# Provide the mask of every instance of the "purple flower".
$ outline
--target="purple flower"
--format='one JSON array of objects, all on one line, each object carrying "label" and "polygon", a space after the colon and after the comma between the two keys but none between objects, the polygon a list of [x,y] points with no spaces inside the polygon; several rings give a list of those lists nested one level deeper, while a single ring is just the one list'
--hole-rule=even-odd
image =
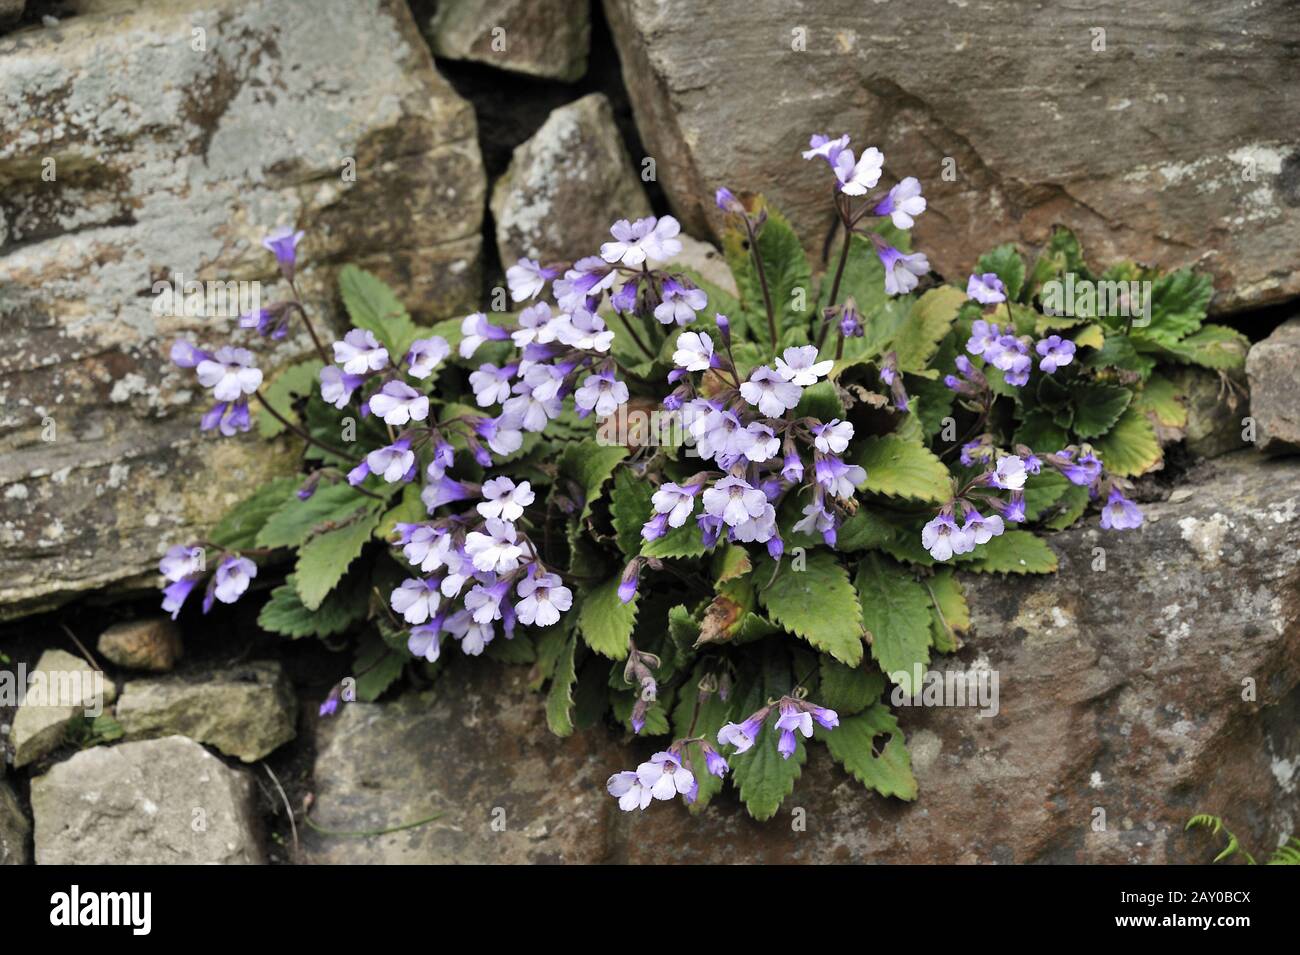
[{"label": "purple flower", "polygon": [[335,715],[341,702],[342,688],[341,684],[336,684],[330,691],[325,699],[321,704],[318,711],[318,716],[323,717]]},{"label": "purple flower", "polygon": [[1042,371],[1049,374],[1053,373],[1060,367],[1070,364],[1074,357],[1076,350],[1075,343],[1067,339],[1063,339],[1058,335],[1052,335],[1036,343],[1036,352],[1042,357],[1039,366]]},{"label": "purple flower", "polygon": [[710,367],[714,354],[714,345],[708,334],[693,332],[683,332],[677,339],[673,359],[674,364],[686,371],[705,371]]},{"label": "purple flower", "polygon": [[867,477],[867,471],[860,466],[846,464],[839,456],[827,455],[817,457],[814,467],[815,479],[831,496],[846,500],[852,498],[857,485],[865,481]]},{"label": "purple flower", "polygon": [[288,329],[286,318],[288,314],[287,308],[283,305],[277,305],[267,309],[257,309],[240,316],[239,323],[241,328],[256,330],[257,334],[277,340],[284,338]]},{"label": "purple flower", "polygon": [[672,800],[677,794],[686,795],[694,790],[695,782],[693,774],[683,766],[678,756],[670,752],[661,752],[653,755],[649,761],[639,765],[636,772],[638,782],[642,788],[648,790],[653,798],[661,800]]},{"label": "purple flower", "polygon": [[812,426],[815,448],[825,454],[843,454],[854,434],[854,429],[851,423],[833,417],[830,421]]},{"label": "purple flower", "polygon": [[304,236],[304,231],[296,231],[291,227],[281,227],[273,230],[260,241],[263,247],[274,254],[281,270],[287,280],[292,281],[296,264],[296,249],[298,244]]},{"label": "purple flower", "polygon": [[781,474],[783,479],[792,483],[797,484],[802,482],[804,474],[804,466],[799,456],[796,452],[792,451],[784,457]]},{"label": "purple flower", "polygon": [[561,578],[553,573],[531,574],[519,581],[516,592],[520,598],[514,609],[521,623],[543,627],[558,622],[561,612],[569,610],[572,605],[572,592],[562,584]]},{"label": "purple flower", "polygon": [[462,338],[458,350],[462,358],[470,358],[480,345],[489,340],[497,341],[509,339],[511,334],[506,330],[490,323],[485,313],[475,312],[463,319],[461,325]]},{"label": "purple flower", "polygon": [[628,812],[639,809],[644,810],[651,802],[653,798],[650,788],[642,785],[639,780],[638,773],[634,771],[624,771],[613,775],[607,780],[607,791],[618,799],[620,809]]},{"label": "purple flower", "polygon": [[387,424],[397,427],[403,426],[412,421],[422,421],[427,418],[429,411],[429,398],[402,382],[394,380],[386,383],[381,390],[369,399],[369,409]]},{"label": "purple flower", "polygon": [[910,229],[914,224],[914,217],[920,215],[925,209],[927,204],[922,195],[921,185],[915,177],[907,177],[891,188],[888,194],[873,210],[873,214],[879,216],[890,216],[895,227],[902,229]]},{"label": "purple flower", "polygon": [[770,507],[763,492],[753,487],[747,482],[735,476],[728,476],[716,482],[710,489],[704,491],[702,498],[706,514],[719,518],[730,527],[735,527],[750,519],[762,516],[766,508]]},{"label": "purple flower", "polygon": [[696,320],[696,313],[707,306],[707,294],[701,289],[683,285],[670,277],[663,281],[662,302],[654,308],[654,316],[661,324],[670,325],[675,323],[680,326],[690,324]]},{"label": "purple flower", "polygon": [[520,258],[516,264],[507,269],[506,278],[511,297],[514,302],[521,302],[537,296],[545,288],[545,283],[556,277],[557,271],[544,268],[535,260]]},{"label": "purple flower", "polygon": [[641,534],[643,540],[648,541],[659,539],[667,533],[668,525],[668,514],[656,514],[648,521],[643,523]]},{"label": "purple flower", "polygon": [[833,140],[824,134],[813,134],[809,142],[810,148],[802,153],[804,159],[812,159],[818,157],[824,158],[833,168],[838,154],[848,147],[850,139],[847,133]]},{"label": "purple flower", "polygon": [[797,532],[812,535],[821,533],[828,546],[833,546],[836,533],[836,527],[834,513],[825,507],[823,500],[818,499],[807,505],[802,510],[804,517],[793,525],[791,529]]},{"label": "purple flower", "polygon": [[177,340],[172,345],[170,351],[170,360],[179,367],[186,368],[195,368],[200,362],[211,359],[211,355],[205,351],[184,340]]},{"label": "purple flower", "polygon": [[702,535],[702,544],[706,549],[710,549],[717,543],[724,525],[721,518],[706,513],[697,516],[696,521]]},{"label": "purple flower", "polygon": [[917,287],[919,278],[929,272],[930,266],[928,259],[924,253],[905,254],[889,245],[880,244],[876,250],[885,270],[885,290],[888,295],[900,295],[909,293]]},{"label": "purple flower", "polygon": [[196,366],[197,377],[201,385],[212,390],[213,396],[218,402],[233,402],[242,397],[255,393],[262,383],[262,372],[253,366],[254,356],[246,349],[223,346],[212,356],[201,359]]},{"label": "purple flower", "polygon": [[389,445],[370,452],[365,459],[365,463],[371,473],[380,474],[388,484],[413,480],[416,463],[415,455],[410,449],[411,440],[403,438]]},{"label": "purple flower", "polygon": [[800,733],[806,738],[813,736],[813,716],[801,708],[793,700],[783,699],[779,707],[779,715],[775,725],[780,732],[778,751],[785,760],[796,752],[797,745],[796,732]]},{"label": "purple flower", "polygon": [[572,269],[566,271],[564,278],[556,280],[553,287],[557,303],[563,311],[572,311],[579,308],[595,308],[603,291],[611,287],[617,278],[617,273],[598,256],[589,256],[577,261]]},{"label": "purple flower", "polygon": [[991,347],[996,348],[996,342],[1001,334],[999,326],[995,323],[989,323],[983,320],[976,320],[972,326],[972,333],[966,344],[966,350],[972,354],[979,355],[983,354]]},{"label": "purple flower", "polygon": [[1008,502],[997,498],[988,498],[988,504],[1008,523],[1023,523],[1026,518],[1025,505],[1023,491],[1016,490],[1011,492]]},{"label": "purple flower", "polygon": [[441,599],[438,587],[439,581],[435,579],[408,578],[390,593],[390,604],[394,612],[402,616],[407,623],[415,625],[422,624],[435,614],[439,606]]},{"label": "purple flower", "polygon": [[990,272],[981,274],[972,274],[968,280],[967,294],[969,298],[986,305],[1000,303],[1006,300],[1005,287],[996,273]]},{"label": "purple flower", "polygon": [[487,519],[482,532],[473,531],[466,535],[465,548],[475,569],[484,572],[503,574],[509,573],[518,567],[524,550],[517,542],[517,531],[511,523],[496,519]]},{"label": "purple flower", "polygon": [[782,356],[776,359],[776,370],[782,379],[802,387],[808,387],[816,384],[819,379],[829,374],[834,366],[834,360],[817,361],[818,351],[815,345],[785,348]]},{"label": "purple flower", "polygon": [[229,604],[238,600],[247,590],[251,580],[257,576],[257,568],[253,561],[241,556],[231,555],[224,558],[216,569],[214,594],[217,600]]},{"label": "purple flower", "polygon": [[490,363],[485,363],[469,374],[469,381],[475,395],[476,404],[480,407],[486,408],[505,401],[509,398],[511,391],[511,378],[518,369],[518,365],[507,365],[500,368]]},{"label": "purple flower", "polygon": [[533,343],[548,344],[555,341],[560,319],[552,317],[550,305],[543,301],[522,310],[518,319],[519,328],[510,335],[511,339],[518,348],[523,348]]},{"label": "purple flower", "polygon": [[439,622],[419,625],[412,628],[408,638],[408,649],[416,658],[422,658],[431,663],[436,662],[440,654],[440,642],[441,620]]},{"label": "purple flower", "polygon": [[190,547],[183,545],[175,545],[169,549],[159,562],[159,572],[170,582],[175,582],[201,573],[204,569],[204,549],[198,546]]},{"label": "purple flower", "polygon": [[832,167],[838,181],[839,190],[849,196],[862,196],[878,184],[882,171],[884,156],[876,147],[868,147],[856,161],[853,150],[846,148],[839,150],[832,161]]},{"label": "purple flower", "polygon": [[631,222],[625,219],[616,221],[609,230],[615,241],[603,243],[599,254],[606,263],[638,268],[648,260],[665,261],[681,253],[682,243],[676,237],[680,231],[680,224],[673,216],[658,218],[652,216]]},{"label": "purple flower", "polygon": [[585,412],[594,411],[598,418],[604,418],[614,413],[618,407],[628,400],[629,390],[625,383],[617,381],[612,370],[588,376],[574,394],[575,406]]},{"label": "purple flower", "polygon": [[727,187],[719,187],[715,193],[715,202],[717,206],[721,211],[730,213],[743,214],[744,210],[743,206],[734,194]]},{"label": "purple flower", "polygon": [[674,528],[682,527],[690,517],[694,508],[694,500],[701,487],[697,484],[680,486],[672,482],[665,482],[652,494],[652,506],[656,514],[665,515],[668,525]]},{"label": "purple flower", "polygon": [[489,575],[490,583],[476,583],[464,599],[464,608],[469,611],[474,622],[481,624],[488,624],[495,620],[502,618],[502,602],[510,590],[510,581],[507,577],[493,581]]},{"label": "purple flower", "polygon": [[839,726],[839,720],[837,712],[829,708],[819,706],[814,704],[804,703],[803,706],[811,715],[814,720],[826,729],[833,729]]},{"label": "purple flower", "polygon": [[524,508],[534,503],[535,495],[529,481],[523,481],[518,484],[508,477],[501,476],[489,480],[482,485],[483,501],[476,506],[476,510],[485,519],[499,518],[506,521],[516,521],[524,514]]},{"label": "purple flower", "polygon": [[946,561],[954,555],[968,552],[974,548],[973,537],[958,527],[951,514],[942,512],[925,525],[922,531],[922,544],[935,560]]},{"label": "purple flower", "polygon": [[999,457],[995,470],[991,473],[990,482],[994,487],[1009,490],[1023,489],[1026,481],[1026,468],[1024,462],[1017,456],[1012,455]]},{"label": "purple flower", "polygon": [[1075,460],[1073,451],[1063,450],[1054,456],[1057,460],[1053,462],[1064,476],[1072,483],[1079,486],[1092,486],[1101,477],[1102,465],[1100,460],[1090,453],[1082,455]]},{"label": "purple flower", "polygon": [[323,400],[338,409],[345,407],[352,397],[353,393],[365,380],[361,375],[349,375],[334,365],[321,367],[318,373],[321,387],[321,396]]},{"label": "purple flower", "polygon": [[624,313],[635,310],[639,288],[638,280],[634,279],[624,283],[615,293],[610,296],[610,304],[617,312]]},{"label": "purple flower", "polygon": [[382,347],[373,333],[368,330],[354,328],[347,333],[342,340],[334,342],[332,346],[335,363],[341,365],[345,373],[359,376],[383,369],[388,363],[388,351]]},{"label": "purple flower", "polygon": [[520,427],[521,419],[517,416],[507,412],[495,418],[481,418],[476,420],[474,426],[476,434],[486,442],[493,453],[506,456],[519,450],[522,445],[523,435]]},{"label": "purple flower", "polygon": [[170,613],[172,620],[176,619],[184,603],[197,584],[197,578],[191,577],[186,577],[173,582],[163,589],[164,598],[161,607],[166,612]]},{"label": "purple flower", "polygon": [[717,736],[718,745],[734,745],[736,754],[744,753],[753,747],[762,728],[763,723],[768,713],[768,708],[764,707],[739,724],[729,722],[719,729]]},{"label": "purple flower", "polygon": [[851,307],[846,307],[839,321],[839,334],[845,338],[862,337],[864,333],[859,314]]},{"label": "purple flower", "polygon": [[1111,530],[1135,529],[1141,526],[1144,520],[1144,515],[1135,503],[1125,498],[1118,488],[1112,487],[1109,494],[1107,504],[1102,508],[1100,521],[1102,529]]},{"label": "purple flower", "polygon": [[407,370],[412,377],[422,380],[429,378],[450,352],[450,346],[446,340],[440,336],[433,336],[423,339],[418,339],[412,342],[406,356]]},{"label": "purple flower", "polygon": [[974,545],[986,544],[992,537],[999,536],[1004,532],[1003,518],[995,514],[985,518],[972,508],[968,508],[962,530],[972,540]]},{"label": "purple flower", "polygon": [[720,778],[724,776],[730,768],[726,759],[705,740],[700,744],[704,754],[707,772]]}]

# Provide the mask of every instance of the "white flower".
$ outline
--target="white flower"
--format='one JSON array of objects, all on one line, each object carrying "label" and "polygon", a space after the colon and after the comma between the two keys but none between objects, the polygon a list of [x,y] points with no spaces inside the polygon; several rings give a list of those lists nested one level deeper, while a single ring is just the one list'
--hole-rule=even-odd
[{"label": "white flower", "polygon": [[365,459],[371,473],[381,474],[386,482],[395,483],[402,480],[415,464],[415,455],[409,448],[409,442],[402,440],[394,444],[383,447],[369,453]]},{"label": "white flower", "polygon": [[754,422],[747,426],[746,431],[750,435],[750,440],[743,453],[748,460],[754,463],[761,463],[770,459],[779,453],[781,443],[770,427],[758,422]]},{"label": "white flower", "polygon": [[516,521],[522,516],[525,508],[534,502],[535,496],[528,481],[523,481],[516,485],[514,481],[507,477],[497,477],[485,482],[481,488],[485,500],[477,505],[477,512],[486,519],[499,518],[505,521]]},{"label": "white flower", "polygon": [[436,613],[441,599],[437,590],[425,579],[409,578],[392,591],[390,597],[392,609],[403,617],[406,622],[415,625],[422,624]]},{"label": "white flower", "polygon": [[751,375],[749,381],[742,383],[739,390],[747,402],[758,407],[761,413],[768,417],[778,417],[798,405],[802,392],[799,386],[787,381],[767,366],[760,366]]},{"label": "white flower", "polygon": [[381,391],[371,396],[369,403],[370,410],[381,418],[387,425],[402,426],[412,421],[422,421],[427,418],[429,411],[429,398],[399,380],[386,383]]},{"label": "white flower", "polygon": [[856,162],[852,149],[844,149],[835,157],[834,168],[843,193],[850,196],[862,196],[879,182],[883,165],[883,154],[875,147],[868,147]]},{"label": "white flower", "polygon": [[636,772],[637,780],[642,787],[649,790],[654,799],[669,800],[679,794],[686,795],[694,789],[695,781],[693,774],[683,766],[677,757],[667,752],[661,752],[652,756],[650,760],[639,765]]},{"label": "white flower", "polygon": [[513,302],[520,302],[532,298],[541,293],[548,279],[554,274],[541,268],[539,262],[521,257],[516,264],[508,268],[506,274],[507,283]]},{"label": "white flower", "polygon": [[906,177],[890,189],[888,196],[873,210],[877,215],[889,215],[895,227],[902,229],[910,229],[914,224],[914,217],[919,215],[926,209],[927,203],[922,194],[921,185],[915,177]]},{"label": "white flower", "polygon": [[704,371],[709,368],[714,352],[713,342],[707,334],[694,332],[684,332],[678,337],[673,357],[674,364],[688,371]]},{"label": "white flower", "polygon": [[815,438],[814,443],[817,450],[827,454],[842,454],[847,448],[849,441],[853,438],[854,430],[851,423],[837,419],[831,419],[828,423],[813,427]]},{"label": "white flower", "polygon": [[613,414],[629,397],[629,391],[626,384],[615,379],[612,371],[588,376],[574,395],[575,404],[578,408],[588,411],[594,411],[598,417],[603,418]]},{"label": "white flower", "polygon": [[333,347],[335,362],[342,365],[344,373],[354,375],[361,375],[384,368],[388,364],[388,351],[380,345],[373,333],[368,330],[354,328],[345,335],[343,340],[334,342]]},{"label": "white flower", "polygon": [[485,523],[486,533],[474,531],[466,535],[465,548],[476,570],[484,572],[509,573],[518,567],[523,550],[516,542],[518,533],[512,524],[498,519],[488,519]]},{"label": "white flower", "polygon": [[255,356],[246,349],[224,346],[216,351],[212,358],[206,358],[197,364],[196,371],[199,382],[205,387],[212,389],[216,401],[227,402],[235,401],[243,395],[253,394],[261,385],[263,376],[260,370],[251,366]]},{"label": "white flower", "polygon": [[628,812],[638,809],[644,810],[652,801],[653,797],[649,788],[642,786],[635,771],[624,771],[613,775],[607,780],[607,791],[617,798],[620,809]]},{"label": "white flower", "polygon": [[684,488],[672,482],[665,482],[652,496],[652,504],[655,514],[668,514],[668,525],[674,528],[682,527],[691,515],[694,507],[694,493],[692,488]]},{"label": "white flower", "polygon": [[783,379],[804,388],[816,384],[818,379],[828,374],[834,366],[834,360],[817,361],[818,351],[815,345],[786,348],[782,357],[776,358],[776,369]]},{"label": "white flower", "polygon": [[1003,489],[1016,490],[1024,488],[1027,477],[1024,463],[1021,458],[1013,455],[999,458],[993,477],[993,482],[995,486]]},{"label": "white flower", "polygon": [[515,346],[522,348],[531,343],[546,344],[555,340],[558,323],[553,321],[550,306],[545,302],[540,302],[523,310],[519,316],[519,329],[510,334]]},{"label": "white flower", "polygon": [[503,402],[509,398],[511,390],[511,366],[500,368],[490,363],[485,363],[469,375],[469,381],[474,392],[476,403],[479,407],[489,407],[494,404]]},{"label": "white flower", "polygon": [[610,349],[615,333],[607,329],[602,319],[583,308],[579,308],[556,321],[556,336],[561,343],[582,350],[588,350],[604,353]]},{"label": "white flower", "polygon": [[360,377],[347,375],[338,366],[330,365],[321,368],[318,374],[321,386],[321,396],[324,401],[332,405],[337,409],[342,409],[350,400],[354,390],[361,381]]},{"label": "white flower", "polygon": [[680,231],[680,225],[673,216],[665,216],[661,219],[651,216],[632,223],[625,219],[616,221],[609,231],[616,241],[603,243],[601,247],[601,258],[609,264],[620,264],[634,268],[640,267],[647,259],[661,261],[672,258],[681,252],[682,244],[676,237]]},{"label": "white flower", "polygon": [[705,510],[710,515],[721,518],[728,526],[735,527],[750,519],[763,516],[765,508],[769,506],[765,495],[762,490],[754,488],[744,480],[733,476],[729,476],[718,481],[710,488],[704,492],[702,498]]},{"label": "white flower", "polygon": [[417,340],[412,343],[408,352],[408,372],[411,376],[421,380],[428,379],[450,352],[450,346],[446,340],[440,336],[431,336],[430,338]]},{"label": "white flower", "polygon": [[572,592],[563,586],[559,577],[553,573],[526,577],[519,582],[516,592],[521,599],[514,605],[518,620],[527,625],[548,626],[557,622],[562,611],[566,611],[572,606]]},{"label": "white flower", "polygon": [[892,295],[906,294],[918,286],[918,277],[927,274],[931,268],[925,253],[904,254],[890,247],[885,247],[879,254],[885,269],[885,289],[887,294]]}]

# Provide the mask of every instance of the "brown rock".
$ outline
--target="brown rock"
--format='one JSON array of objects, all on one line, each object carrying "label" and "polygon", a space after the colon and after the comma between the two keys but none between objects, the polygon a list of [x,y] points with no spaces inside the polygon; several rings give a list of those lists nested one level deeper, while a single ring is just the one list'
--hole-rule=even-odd
[{"label": "brown rock", "polygon": [[435,13],[423,26],[435,54],[449,59],[474,61],[525,74],[569,82],[579,80],[586,71],[590,40],[589,0],[439,0]]},{"label": "brown rock", "polygon": [[29,864],[31,855],[29,845],[31,834],[31,825],[11,787],[0,779],[0,865],[22,865]]},{"label": "brown rock", "polygon": [[117,665],[128,669],[155,672],[165,672],[171,670],[184,653],[179,629],[173,621],[165,616],[147,619],[121,622],[110,626],[98,639],[97,650],[104,658]]},{"label": "brown rock", "polygon": [[0,146],[0,318],[8,345],[0,356],[0,617],[58,603],[81,590],[147,578],[167,544],[194,538],[266,476],[297,466],[288,442],[272,451],[253,434],[228,440],[198,433],[198,417],[209,403],[192,372],[171,367],[166,353],[175,337],[195,337],[206,345],[232,340],[256,349],[265,374],[310,350],[302,331],[273,346],[237,329],[238,302],[206,301],[204,315],[172,313],[156,291],[186,281],[258,283],[264,304],[284,294],[272,257],[258,243],[269,228],[293,223],[307,233],[301,247],[303,294],[325,325],[339,322],[334,270],[349,260],[381,272],[425,321],[467,310],[480,294],[479,251],[485,185],[472,108],[438,75],[406,4],[397,0],[270,0],[182,0],[164,4],[89,4],[58,25],[0,37],[0,84],[5,100]]},{"label": "brown rock", "polygon": [[1300,366],[1300,318],[1284,322],[1266,339],[1252,346],[1247,356],[1246,369],[1251,391],[1251,411],[1256,427],[1256,448],[1267,454],[1285,454],[1300,450],[1300,390],[1297,386]]},{"label": "brown rock", "polygon": [[799,156],[811,133],[851,134],[855,146],[876,145],[886,154],[884,187],[910,174],[921,179],[930,207],[917,221],[914,240],[940,274],[964,281],[979,254],[1004,241],[1043,243],[1058,222],[1077,231],[1092,262],[1133,259],[1168,268],[1194,264],[1214,272],[1220,310],[1280,300],[1300,291],[1300,272],[1294,268],[1295,235],[1300,227],[1300,98],[1292,95],[1290,46],[1300,40],[1300,6],[1283,4],[1243,7],[1231,0],[1210,0],[1193,8],[1180,0],[1153,0],[1140,8],[1088,2],[1044,10],[1012,0],[946,5],[925,16],[910,4],[830,0],[794,8],[785,0],[754,0],[739,17],[734,5],[677,0],[604,0],[641,136],[658,165],[661,184],[687,230],[702,236],[722,223],[711,196],[718,185],[763,192],[794,221],[809,249],[819,251],[832,220],[830,171]]}]

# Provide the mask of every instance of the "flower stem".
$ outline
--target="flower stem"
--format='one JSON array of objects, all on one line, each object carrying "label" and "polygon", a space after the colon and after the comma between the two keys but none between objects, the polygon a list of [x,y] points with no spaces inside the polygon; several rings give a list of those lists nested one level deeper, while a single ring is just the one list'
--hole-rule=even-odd
[{"label": "flower stem", "polygon": [[323,363],[327,365],[331,364],[331,359],[317,335],[313,325],[308,316],[306,308],[294,281],[290,280],[289,284],[294,296],[296,308],[301,317],[316,350]]},{"label": "flower stem", "polygon": [[767,317],[769,333],[771,341],[771,355],[775,355],[778,343],[776,327],[775,314],[764,266],[758,247],[756,234],[748,216],[743,216],[748,236],[751,255],[754,262],[762,293]]},{"label": "flower stem", "polygon": [[255,396],[265,409],[286,428],[310,444],[346,461],[352,458],[349,454],[317,439],[305,430],[290,421],[270,404],[259,390]]}]

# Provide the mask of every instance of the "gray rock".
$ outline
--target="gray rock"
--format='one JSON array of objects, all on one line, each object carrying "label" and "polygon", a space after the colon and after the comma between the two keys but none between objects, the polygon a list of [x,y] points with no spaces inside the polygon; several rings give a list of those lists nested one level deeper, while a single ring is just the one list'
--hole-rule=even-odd
[{"label": "gray rock", "polygon": [[16,711],[10,736],[16,768],[35,762],[63,744],[74,721],[99,715],[117,698],[116,685],[81,658],[60,650],[48,650],[42,654],[35,669],[29,673],[26,695]]},{"label": "gray rock", "polygon": [[259,282],[264,303],[284,294],[273,259],[258,243],[269,228],[294,223],[307,234],[301,247],[303,295],[326,326],[340,323],[334,270],[350,260],[381,273],[425,321],[469,310],[481,292],[479,257],[485,186],[472,108],[438,75],[406,4],[397,0],[182,0],[164,4],[88,3],[57,26],[0,36],[0,319],[7,345],[0,357],[0,617],[56,604],[82,590],[120,583],[152,584],[155,561],[167,545],[196,537],[267,475],[297,467],[289,441],[272,451],[254,433],[235,440],[199,434],[196,423],[207,401],[192,372],[171,367],[166,354],[175,337],[192,336],[207,344],[233,339],[256,349],[266,374],[311,349],[302,331],[273,346],[237,329],[236,306],[183,317],[154,309],[156,283],[194,280]]},{"label": "gray rock", "polygon": [[1211,0],[1191,8],[1181,0],[1151,0],[1137,12],[1095,1],[1043,10],[1016,0],[944,4],[937,16],[920,16],[913,4],[830,0],[793,7],[785,0],[753,0],[739,17],[736,5],[685,0],[603,0],[643,141],[660,169],[660,181],[686,230],[703,237],[722,223],[711,197],[718,185],[764,193],[793,220],[810,249],[818,252],[832,220],[830,171],[799,156],[811,133],[851,134],[855,146],[877,145],[886,155],[884,187],[909,174],[920,178],[931,206],[916,222],[915,242],[944,277],[965,279],[979,254],[1004,241],[1042,243],[1057,222],[1075,229],[1094,264],[1129,259],[1170,267],[1195,264],[1215,273],[1219,310],[1277,301],[1300,292],[1293,251],[1300,218],[1296,152],[1300,144],[1300,103],[1287,80],[1292,44],[1300,40],[1300,6],[1274,3],[1244,9],[1233,0]]},{"label": "gray rock", "polygon": [[1246,370],[1250,385],[1252,414],[1256,425],[1256,447],[1266,454],[1290,453],[1300,450],[1300,391],[1297,372],[1300,367],[1300,318],[1287,321],[1274,330],[1267,339],[1253,345],[1247,357]]},{"label": "gray rock", "polygon": [[[816,747],[778,818],[755,824],[729,790],[694,817],[679,802],[625,815],[603,791],[604,778],[651,753],[650,741],[626,748],[600,727],[560,740],[547,735],[540,697],[527,695],[521,672],[455,661],[436,686],[432,703],[408,696],[392,704],[345,704],[336,722],[323,721],[316,770],[316,821],[344,831],[398,825],[442,810],[444,817],[424,827],[366,840],[306,836],[307,861],[341,861],[894,862],[1205,863],[1218,851],[1202,833],[1184,833],[1185,820],[1196,812],[1220,813],[1248,847],[1270,847],[1300,821],[1300,523],[1300,461],[1266,462],[1247,450],[1204,463],[1188,477],[1197,493],[1146,506],[1148,522],[1136,533],[1107,534],[1090,514],[1082,526],[1050,537],[1061,571],[1045,577],[965,575],[975,625],[960,653],[935,661],[938,669],[991,669],[999,674],[999,713],[986,719],[974,708],[900,708],[921,794],[909,804],[868,793]],[[806,829],[790,826],[792,808],[804,810]],[[491,828],[496,807],[504,809],[505,832]],[[1098,546],[1106,549],[1105,571],[1095,570]]]},{"label": "gray rock", "polygon": [[129,669],[156,672],[171,671],[184,652],[179,627],[169,617],[161,616],[141,620],[125,621],[112,625],[99,636],[97,651],[105,658],[116,665]]},{"label": "gray rock", "polygon": [[0,779],[0,865],[25,865],[31,862],[29,845],[31,834],[31,825],[11,787]]},{"label": "gray rock", "polygon": [[296,698],[277,661],[259,661],[223,668],[213,675],[188,675],[126,682],[115,714],[128,740],[180,735],[211,745],[223,753],[246,762],[256,762],[296,735]]},{"label": "gray rock", "polygon": [[436,11],[423,26],[436,56],[457,60],[470,60],[525,74],[570,82],[578,80],[586,71],[590,40],[589,0],[439,0]]},{"label": "gray rock", "polygon": [[259,864],[264,862],[251,782],[246,771],[231,769],[191,739],[176,737],[84,750],[31,782],[36,864]]},{"label": "gray rock", "polygon": [[495,220],[497,244],[503,266],[511,265],[522,256],[548,261],[567,260],[598,253],[601,242],[608,241],[608,229],[615,219],[643,217],[651,213],[650,205],[616,127],[609,102],[603,94],[594,93],[553,111],[535,135],[515,149],[509,168],[492,190],[491,209]]},{"label": "gray rock", "polygon": [[1247,447],[1247,442],[1243,440],[1244,420],[1250,413],[1250,396],[1246,387],[1244,374],[1227,375],[1188,365],[1169,373],[1183,399],[1187,412],[1187,421],[1183,433],[1186,448],[1194,457],[1209,458]]},{"label": "gray rock", "polygon": [[322,828],[354,832],[400,826],[441,812],[440,818],[420,827],[363,839],[327,836],[312,829],[303,831],[302,862],[363,864],[452,863],[587,863],[601,861],[609,815],[603,784],[618,753],[603,733],[583,733],[561,740],[546,732],[540,697],[526,692],[524,668],[464,665],[459,661],[430,697],[411,694],[385,704],[343,703],[336,716],[320,721],[312,818]]}]

